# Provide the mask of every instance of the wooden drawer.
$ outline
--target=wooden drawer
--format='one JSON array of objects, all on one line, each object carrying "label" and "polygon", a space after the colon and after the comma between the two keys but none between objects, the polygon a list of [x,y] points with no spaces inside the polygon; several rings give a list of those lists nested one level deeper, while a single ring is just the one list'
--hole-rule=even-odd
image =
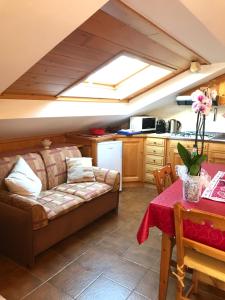
[{"label": "wooden drawer", "polygon": [[164,157],[150,155],[146,155],[146,161],[145,159],[146,164],[149,164],[163,166],[164,164]]},{"label": "wooden drawer", "polygon": [[152,173],[148,173],[146,174],[145,175],[145,182],[146,182],[150,183],[155,184],[155,182],[154,177]]},{"label": "wooden drawer", "polygon": [[209,162],[214,163],[218,163],[225,164],[225,152],[216,152],[212,151],[209,153],[208,160]]},{"label": "wooden drawer", "polygon": [[225,153],[225,143],[209,143],[209,152],[213,151],[216,152]]},{"label": "wooden drawer", "polygon": [[164,145],[164,139],[156,138],[146,138],[146,145],[161,146],[163,147]]},{"label": "wooden drawer", "polygon": [[[184,141],[186,140],[170,140],[169,145],[170,147],[177,148],[177,146],[178,142],[182,144],[182,145],[190,150],[192,150],[194,144],[194,140]],[[204,150],[207,151],[208,145],[208,143],[204,143]],[[201,144],[199,141],[198,144],[199,149],[201,148]]]},{"label": "wooden drawer", "polygon": [[146,155],[151,154],[151,155],[155,155],[164,156],[165,149],[163,148],[165,147],[154,146],[150,145],[146,145]]},{"label": "wooden drawer", "polygon": [[162,167],[163,166],[152,164],[146,164],[145,167],[145,172],[148,173],[152,173],[153,171],[158,169]]}]

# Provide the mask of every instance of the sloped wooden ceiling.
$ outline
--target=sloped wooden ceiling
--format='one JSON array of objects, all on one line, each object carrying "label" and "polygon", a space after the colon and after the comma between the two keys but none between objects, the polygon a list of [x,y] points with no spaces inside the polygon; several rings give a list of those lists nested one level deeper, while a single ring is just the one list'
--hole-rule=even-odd
[{"label": "sloped wooden ceiling", "polygon": [[71,34],[46,55],[27,72],[9,87],[2,94],[1,98],[33,98],[39,99],[46,96],[47,98],[54,99],[67,88],[83,79],[93,71],[111,59],[119,53],[125,51],[146,59],[174,69],[175,74],[188,68],[191,60],[197,60],[203,64],[207,63],[204,59],[182,45],[145,19],[118,1],[110,1],[103,9],[94,14],[91,18]]}]

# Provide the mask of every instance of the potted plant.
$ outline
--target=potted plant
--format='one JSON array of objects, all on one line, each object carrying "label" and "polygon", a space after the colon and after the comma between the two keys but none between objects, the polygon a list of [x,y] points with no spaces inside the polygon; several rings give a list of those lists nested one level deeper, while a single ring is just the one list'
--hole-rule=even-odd
[{"label": "potted plant", "polygon": [[[183,162],[186,167],[185,172],[182,177],[183,183],[183,195],[185,200],[193,202],[197,202],[201,193],[202,189],[201,166],[202,162],[206,160],[207,156],[203,153],[204,149],[204,145],[205,125],[206,117],[209,113],[212,105],[212,98],[216,97],[216,92],[212,91],[208,88],[204,88],[196,91],[191,95],[193,101],[192,108],[197,115],[195,137],[195,141],[193,147],[192,152],[185,148],[182,144],[178,143],[177,148],[180,156]],[[199,142],[201,146],[199,148]]]}]

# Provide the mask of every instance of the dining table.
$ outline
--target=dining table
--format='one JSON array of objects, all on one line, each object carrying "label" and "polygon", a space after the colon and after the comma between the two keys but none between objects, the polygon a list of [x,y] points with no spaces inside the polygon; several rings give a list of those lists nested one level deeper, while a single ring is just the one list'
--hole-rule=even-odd
[{"label": "dining table", "polygon": [[[140,225],[137,235],[137,239],[140,244],[144,243],[148,238],[151,238],[151,234],[150,230],[153,226],[159,228],[162,232],[161,249],[161,253],[159,287],[159,300],[164,300],[166,299],[172,250],[175,242],[175,233],[174,214],[173,207],[179,201],[185,209],[196,209],[220,215],[225,216],[225,202],[219,202],[200,197],[199,202],[189,202],[183,199],[182,186],[182,179],[177,179],[174,183],[167,188],[149,203]],[[225,233],[212,228],[206,221],[204,224],[185,223],[184,233],[188,235],[189,238],[192,238],[197,241],[225,251]],[[225,164],[207,163],[203,163],[202,166],[212,178],[219,171],[225,172]]]}]

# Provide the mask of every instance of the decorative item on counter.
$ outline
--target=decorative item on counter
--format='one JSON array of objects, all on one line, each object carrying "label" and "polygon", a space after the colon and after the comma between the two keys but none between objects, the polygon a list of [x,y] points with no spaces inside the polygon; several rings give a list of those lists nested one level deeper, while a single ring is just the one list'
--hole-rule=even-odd
[{"label": "decorative item on counter", "polygon": [[90,128],[90,133],[93,135],[100,136],[105,134],[105,129],[103,128]]},{"label": "decorative item on counter", "polygon": [[[206,117],[209,113],[212,106],[212,99],[215,95],[215,91],[212,92],[209,88],[202,88],[202,90],[197,90],[191,94],[193,103],[192,106],[193,111],[197,114],[196,128],[195,135],[195,141],[193,147],[192,152],[186,149],[182,144],[178,143],[177,148],[180,156],[185,166],[181,168],[178,167],[177,169],[179,177],[183,180],[183,196],[185,200],[192,202],[198,202],[202,191],[203,184],[206,186],[209,180],[209,177],[204,170],[201,169],[201,165],[203,161],[207,159],[207,156],[203,154],[204,148],[205,124]],[[198,141],[202,142],[201,143],[201,149],[198,148]]]},{"label": "decorative item on counter", "polygon": [[49,149],[52,143],[52,141],[48,139],[45,139],[41,141],[42,146],[43,144],[44,149]]}]

